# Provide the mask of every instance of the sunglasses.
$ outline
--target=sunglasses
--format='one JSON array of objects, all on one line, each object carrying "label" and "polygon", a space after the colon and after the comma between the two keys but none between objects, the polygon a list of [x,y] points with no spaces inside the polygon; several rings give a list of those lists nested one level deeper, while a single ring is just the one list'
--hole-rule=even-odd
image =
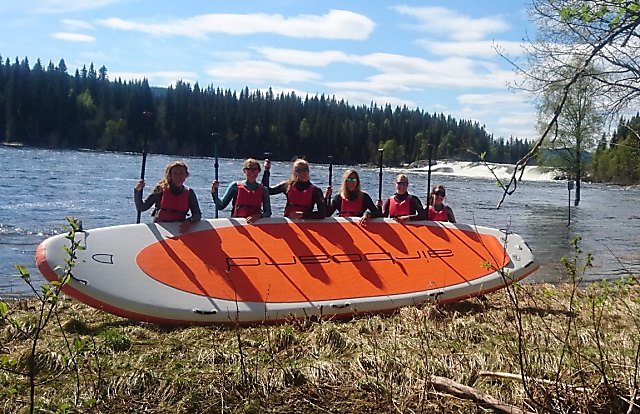
[{"label": "sunglasses", "polygon": [[396,182],[396,185],[401,186],[408,186],[409,183],[407,182]]},{"label": "sunglasses", "polygon": [[252,168],[244,168],[244,171],[255,172],[260,172],[260,168],[254,167],[250,167]]},{"label": "sunglasses", "polygon": [[347,182],[357,182],[358,180],[358,178],[351,178],[349,177],[344,180]]},{"label": "sunglasses", "polygon": [[435,197],[436,196],[440,196],[445,197],[445,193],[446,192],[438,190],[440,191],[438,191],[434,192]]},{"label": "sunglasses", "polygon": [[309,171],[309,168],[299,168],[294,170],[296,171],[294,172],[299,173],[305,173]]}]

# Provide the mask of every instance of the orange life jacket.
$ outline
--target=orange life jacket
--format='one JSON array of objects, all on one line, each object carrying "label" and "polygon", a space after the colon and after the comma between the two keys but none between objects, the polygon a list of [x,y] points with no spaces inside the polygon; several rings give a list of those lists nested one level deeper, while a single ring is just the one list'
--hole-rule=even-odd
[{"label": "orange life jacket", "polygon": [[155,220],[157,222],[171,222],[184,221],[189,210],[189,188],[185,186],[179,195],[174,195],[169,188],[163,189],[159,212]]},{"label": "orange life jacket", "polygon": [[406,199],[399,203],[395,198],[395,196],[390,197],[389,201],[389,217],[393,218],[394,217],[405,216],[410,215],[411,211],[410,205],[412,196],[410,194]]},{"label": "orange life jacket", "polygon": [[287,217],[293,212],[295,211],[312,212],[312,198],[315,187],[314,185],[308,186],[310,187],[303,191],[298,190],[293,184],[289,189],[287,193],[287,202],[284,213],[284,216]]},{"label": "orange life jacket", "polygon": [[428,220],[433,221],[448,221],[448,208],[447,206],[443,206],[442,210],[438,212],[432,207],[434,206],[429,206],[428,211]]},{"label": "orange life jacket", "polygon": [[360,197],[355,200],[351,200],[342,198],[341,207],[339,217],[358,217],[362,215],[363,209],[363,201],[364,197]]},{"label": "orange life jacket", "polygon": [[254,191],[250,191],[242,182],[237,182],[237,195],[233,213],[232,216],[235,217],[245,218],[257,213],[261,213],[263,186],[259,185]]}]

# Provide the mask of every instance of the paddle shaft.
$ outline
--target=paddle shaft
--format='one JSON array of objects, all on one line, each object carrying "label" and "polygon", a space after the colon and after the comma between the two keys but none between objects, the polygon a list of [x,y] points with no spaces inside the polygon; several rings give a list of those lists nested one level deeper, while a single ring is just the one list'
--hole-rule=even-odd
[{"label": "paddle shaft", "polygon": [[[218,161],[218,139],[220,135],[219,133],[212,133],[212,136],[214,140],[214,176],[216,181],[218,181],[219,162]],[[219,212],[217,204],[214,198],[215,212],[215,218],[218,218],[219,214]],[[214,193],[216,199],[218,195],[218,190],[217,187]]]},{"label": "paddle shaft", "polygon": [[[267,169],[265,165],[265,170],[262,175],[261,184],[266,187],[269,187],[269,178],[270,174],[267,171]],[[271,159],[272,152],[264,152],[264,157],[265,163]]]},{"label": "paddle shaft", "polygon": [[329,185],[331,188],[332,184],[332,177],[333,161],[333,157],[331,156],[329,156]]},{"label": "paddle shaft", "polygon": [[378,199],[382,201],[382,188],[383,168],[383,155],[384,149],[378,149],[379,153],[379,178]]},{"label": "paddle shaft", "polygon": [[[153,115],[151,112],[143,112],[143,114],[146,118],[145,125],[145,134],[144,139],[142,159],[142,163],[140,177],[141,180],[144,180],[145,176],[147,155],[148,140],[149,130],[149,124],[151,119]],[[137,210],[137,215],[136,224],[140,223],[141,219],[141,211]]]},{"label": "paddle shaft", "polygon": [[427,191],[427,205],[429,205],[432,203],[431,196],[431,174],[432,152],[433,150],[431,142],[428,145],[428,170]]}]

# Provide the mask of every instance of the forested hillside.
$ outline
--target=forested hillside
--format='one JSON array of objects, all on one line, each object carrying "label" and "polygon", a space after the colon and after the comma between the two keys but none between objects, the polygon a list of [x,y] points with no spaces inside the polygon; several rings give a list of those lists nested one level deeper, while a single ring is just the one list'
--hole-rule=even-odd
[{"label": "forested hillside", "polygon": [[637,114],[629,120],[620,119],[618,127],[609,140],[603,135],[597,149],[593,154],[591,158],[590,170],[592,178],[597,181],[615,183],[625,185],[635,184],[640,183],[640,114]]},{"label": "forested hillside", "polygon": [[[38,60],[32,67],[27,58],[4,61],[0,56],[0,142],[16,142],[31,146],[128,151],[142,151],[146,126],[150,131],[149,152],[207,156],[213,155],[212,133],[220,133],[219,155],[229,157],[261,156],[269,151],[274,159],[288,159],[297,155],[304,155],[312,161],[325,161],[330,154],[336,162],[351,163],[378,162],[378,148],[384,148],[385,163],[391,165],[427,158],[429,145],[433,146],[433,157],[478,160],[477,154],[486,153],[486,161],[513,163],[529,150],[529,142],[516,138],[495,138],[476,122],[455,119],[444,114],[430,114],[422,110],[378,105],[354,106],[326,95],[299,97],[293,93],[277,95],[271,92],[222,90],[213,86],[203,87],[182,82],[166,89],[151,88],[146,80],[126,81],[109,79],[106,66],[96,70],[93,64],[70,75],[63,59],[55,66],[51,61],[46,67]],[[150,124],[142,113],[146,111],[153,113]]]}]

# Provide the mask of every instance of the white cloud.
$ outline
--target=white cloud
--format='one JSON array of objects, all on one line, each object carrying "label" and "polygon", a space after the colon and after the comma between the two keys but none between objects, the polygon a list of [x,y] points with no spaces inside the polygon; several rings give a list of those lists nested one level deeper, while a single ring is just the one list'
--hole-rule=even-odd
[{"label": "white cloud", "polygon": [[398,6],[391,8],[399,14],[416,18],[420,22],[415,27],[416,29],[424,32],[449,38],[458,41],[475,41],[485,39],[491,33],[502,32],[507,30],[511,27],[499,16],[486,17],[475,19],[461,14],[453,10],[442,7],[421,7]]},{"label": "white cloud", "polygon": [[84,21],[68,19],[61,19],[60,21],[63,25],[72,30],[77,29],[87,29],[91,30],[95,28],[89,23]]},{"label": "white cloud", "polygon": [[424,59],[399,55],[379,53],[358,57],[357,62],[377,69],[382,73],[368,78],[369,82],[378,85],[386,90],[397,88],[403,90],[414,88],[470,88],[474,87],[487,88],[504,88],[508,80],[513,78],[512,71],[502,69],[496,65],[486,62],[454,57],[437,61],[431,61]]},{"label": "white cloud", "polygon": [[257,48],[256,51],[271,61],[296,65],[316,67],[327,66],[332,63],[341,62],[352,62],[353,58],[340,51],[333,50],[318,52],[312,52],[300,50],[286,49],[282,49],[270,47]]},{"label": "white cloud", "polygon": [[465,94],[458,96],[457,101],[464,105],[525,105],[523,94],[507,93],[470,94]]},{"label": "white cloud", "polygon": [[479,58],[488,59],[499,57],[497,49],[502,53],[506,53],[510,56],[518,56],[524,54],[520,42],[504,41],[495,42],[490,40],[486,40],[467,42],[439,42],[422,39],[415,42],[429,52],[435,55],[442,56],[477,57]]},{"label": "white cloud", "polygon": [[59,32],[51,34],[51,36],[57,39],[62,40],[77,42],[92,42],[96,40],[95,37],[87,35],[75,33],[65,33]]},{"label": "white cloud", "polygon": [[164,36],[183,36],[198,39],[205,39],[210,33],[221,33],[233,35],[245,35],[261,33],[269,33],[296,38],[311,38],[365,40],[373,30],[375,23],[365,16],[345,10],[332,10],[323,16],[303,15],[288,18],[278,14],[208,14],[185,19],[175,19],[164,22],[154,23],[137,22],[114,18],[99,20],[99,24],[106,26],[113,29],[135,31]]},{"label": "white cloud", "polygon": [[399,106],[401,107],[405,105],[410,108],[415,108],[416,104],[415,102],[390,95],[378,95],[366,92],[367,91],[347,90],[341,90],[334,93],[337,100],[345,99],[350,105],[361,106],[369,106],[372,101],[377,104],[378,107],[384,106],[388,103],[393,107]]},{"label": "white cloud", "polygon": [[119,78],[125,81],[134,80],[139,81],[145,79],[149,81],[150,85],[162,85],[164,86],[175,85],[176,81],[180,80],[194,85],[197,81],[198,75],[192,72],[178,71],[167,71],[145,72],[125,72],[109,71],[108,75],[111,80],[115,80]]},{"label": "white cloud", "polygon": [[271,83],[290,84],[288,83],[311,81],[320,79],[321,75],[315,72],[288,68],[275,63],[262,61],[243,61],[241,62],[229,62],[216,65],[207,69],[207,73],[215,77],[218,82],[222,80],[240,82],[244,83],[245,85]]}]

